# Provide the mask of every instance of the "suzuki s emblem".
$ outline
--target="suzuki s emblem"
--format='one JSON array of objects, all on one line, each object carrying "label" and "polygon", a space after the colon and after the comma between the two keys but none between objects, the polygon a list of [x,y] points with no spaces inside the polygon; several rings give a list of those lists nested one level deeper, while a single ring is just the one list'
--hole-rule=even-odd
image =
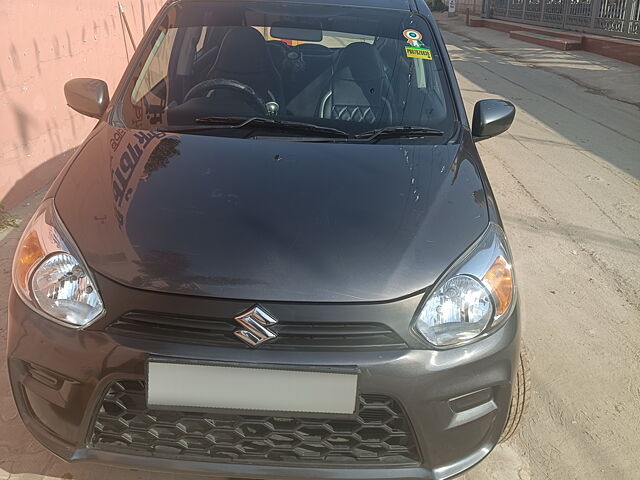
[{"label": "suzuki s emblem", "polygon": [[265,342],[276,338],[277,334],[270,330],[268,327],[278,324],[276,319],[275,319],[259,306],[256,306],[247,312],[234,318],[243,327],[233,332],[236,336],[251,346],[257,346]]}]

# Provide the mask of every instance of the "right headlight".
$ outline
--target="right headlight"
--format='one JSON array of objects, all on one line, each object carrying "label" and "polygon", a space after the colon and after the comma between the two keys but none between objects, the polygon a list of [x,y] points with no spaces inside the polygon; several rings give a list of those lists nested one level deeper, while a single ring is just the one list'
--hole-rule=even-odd
[{"label": "right headlight", "polygon": [[74,328],[84,328],[104,313],[104,306],[91,273],[55,210],[53,200],[49,199],[42,204],[26,227],[15,254],[12,272],[14,288],[25,304],[38,313],[58,323]]},{"label": "right headlight", "polygon": [[419,310],[413,327],[425,340],[437,347],[453,347],[465,344],[489,333],[498,328],[510,315],[515,305],[516,290],[509,247],[503,231],[497,224],[491,223],[480,239],[449,269],[426,298]]}]

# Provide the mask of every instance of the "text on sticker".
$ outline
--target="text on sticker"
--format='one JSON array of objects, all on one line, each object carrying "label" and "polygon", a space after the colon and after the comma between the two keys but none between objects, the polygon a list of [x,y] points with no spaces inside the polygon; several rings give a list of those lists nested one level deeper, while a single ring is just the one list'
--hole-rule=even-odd
[{"label": "text on sticker", "polygon": [[421,48],[409,47],[405,47],[407,57],[412,58],[419,58],[428,60],[432,60],[431,50],[427,48]]}]

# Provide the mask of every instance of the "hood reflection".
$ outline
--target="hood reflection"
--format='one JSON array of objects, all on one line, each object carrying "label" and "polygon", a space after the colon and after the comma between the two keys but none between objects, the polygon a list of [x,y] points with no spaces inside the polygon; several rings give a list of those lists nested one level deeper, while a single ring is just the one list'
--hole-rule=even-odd
[{"label": "hood reflection", "polygon": [[[384,301],[417,292],[429,285],[486,229],[488,212],[478,167],[459,145],[408,145],[318,144],[273,140],[267,141],[117,129],[105,126],[91,137],[65,177],[56,197],[56,206],[91,268],[125,285],[150,290],[244,300],[337,302]],[[88,229],[87,219],[96,219]]]},{"label": "hood reflection", "polygon": [[112,183],[115,214],[120,228],[124,227],[126,217],[131,201],[140,181],[148,179],[152,172],[168,165],[170,158],[180,154],[178,148],[180,141],[176,138],[167,138],[167,133],[159,132],[129,131],[124,129],[116,129],[109,143],[111,147],[110,157],[111,161]]}]

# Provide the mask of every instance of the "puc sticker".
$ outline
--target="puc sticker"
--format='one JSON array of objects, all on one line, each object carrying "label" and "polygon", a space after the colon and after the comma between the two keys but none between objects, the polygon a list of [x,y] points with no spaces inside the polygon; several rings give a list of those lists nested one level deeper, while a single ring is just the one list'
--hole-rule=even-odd
[{"label": "puc sticker", "polygon": [[427,48],[415,48],[406,46],[405,49],[408,58],[419,58],[427,60],[432,60],[431,50]]},{"label": "puc sticker", "polygon": [[424,43],[421,41],[423,37],[421,33],[416,30],[412,29],[406,29],[403,33],[409,44],[408,46],[405,46],[405,50],[407,57],[412,58],[418,58],[428,60],[432,60],[432,57],[430,49],[425,47]]}]

